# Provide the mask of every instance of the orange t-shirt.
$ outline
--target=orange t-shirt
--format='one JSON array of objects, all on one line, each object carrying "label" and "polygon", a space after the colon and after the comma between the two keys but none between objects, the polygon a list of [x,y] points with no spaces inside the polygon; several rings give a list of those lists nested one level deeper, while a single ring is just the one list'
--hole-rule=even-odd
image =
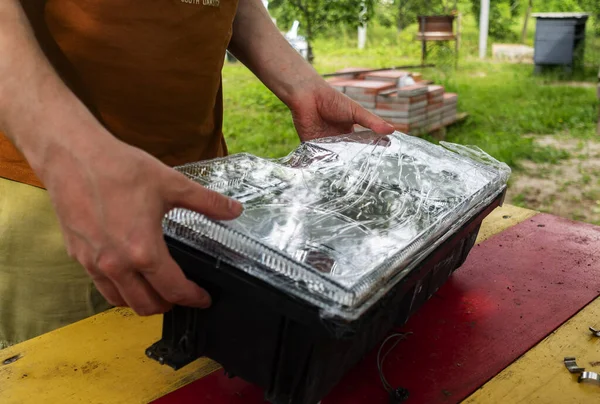
[{"label": "orange t-shirt", "polygon": [[[226,155],[226,147],[222,132],[222,88],[221,73],[237,7],[237,0],[158,0],[136,1],[110,0],[30,0],[21,2],[34,28],[37,39],[48,58],[65,82],[113,135],[129,144],[139,147],[171,166]],[[25,159],[6,137],[0,133],[0,176],[32,185],[43,187]]]}]

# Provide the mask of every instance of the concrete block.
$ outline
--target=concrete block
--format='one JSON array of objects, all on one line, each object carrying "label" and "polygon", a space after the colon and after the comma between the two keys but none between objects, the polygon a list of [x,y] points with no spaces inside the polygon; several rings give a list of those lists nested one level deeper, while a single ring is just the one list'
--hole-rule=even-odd
[{"label": "concrete block", "polygon": [[383,81],[363,80],[352,80],[352,81],[344,83],[345,91],[346,94],[351,97],[358,95],[375,95],[382,91],[390,89],[395,87],[395,84],[393,83]]},{"label": "concrete block", "polygon": [[426,100],[416,103],[403,103],[379,102],[376,103],[376,108],[382,110],[405,111],[412,111],[422,109],[427,107],[427,101]]},{"label": "concrete block", "polygon": [[427,94],[427,86],[420,84],[414,84],[416,85],[412,85],[399,88],[397,93],[397,97],[410,97],[419,96],[425,94]]},{"label": "concrete block", "polygon": [[373,110],[372,112],[377,115],[383,118],[391,118],[408,119],[414,117],[422,116],[426,115],[426,110],[423,106],[422,108],[413,110],[399,110],[377,109]]}]

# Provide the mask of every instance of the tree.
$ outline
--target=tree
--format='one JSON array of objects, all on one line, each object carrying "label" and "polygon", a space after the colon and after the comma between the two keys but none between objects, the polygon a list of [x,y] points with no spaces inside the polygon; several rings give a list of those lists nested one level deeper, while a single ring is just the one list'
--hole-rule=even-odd
[{"label": "tree", "polygon": [[423,8],[423,3],[419,2],[416,4],[410,0],[395,0],[397,4],[398,8],[397,25],[397,31],[400,32],[407,26],[415,22],[418,13],[416,8]]},{"label": "tree", "polygon": [[525,13],[524,21],[521,36],[521,43],[523,43],[524,44],[526,40],[528,23],[531,13],[533,6],[533,0],[528,0],[528,6]]},{"label": "tree", "polygon": [[[512,30],[512,26],[519,14],[519,0],[494,0],[490,2],[489,25],[489,36],[495,39],[502,40],[517,40],[518,38],[517,34]],[[481,0],[471,0],[472,4],[472,10],[476,18],[477,23],[479,26],[479,19],[481,3]]]},{"label": "tree", "polygon": [[[582,11],[590,13],[592,20],[593,27],[596,35],[600,35],[600,2],[597,0],[572,0],[568,2],[574,1],[579,6],[579,10],[575,9],[575,10],[572,9],[568,11]],[[564,11],[563,9],[558,11]]]},{"label": "tree", "polygon": [[[308,59],[312,64],[314,57],[312,43],[316,37],[330,29],[345,24],[353,28],[357,29],[360,24],[368,20],[372,16],[376,0],[273,0],[269,5],[277,17],[277,20],[288,26],[295,20],[300,21],[300,30],[306,38],[308,47]],[[366,7],[367,12],[362,21],[359,18],[359,14],[364,7]]]},{"label": "tree", "polygon": [[385,28],[389,28],[395,26],[396,22],[397,15],[396,10],[395,0],[378,0],[376,3],[374,12],[373,19],[376,19],[377,23]]},{"label": "tree", "polygon": [[600,1],[596,0],[536,0],[534,11],[539,12],[586,12],[590,14],[592,20],[587,23],[592,24],[596,35],[600,35]]}]

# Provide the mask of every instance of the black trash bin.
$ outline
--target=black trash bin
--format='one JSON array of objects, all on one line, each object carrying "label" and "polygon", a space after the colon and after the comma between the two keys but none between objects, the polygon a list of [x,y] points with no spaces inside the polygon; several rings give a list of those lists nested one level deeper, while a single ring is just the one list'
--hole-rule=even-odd
[{"label": "black trash bin", "polygon": [[532,15],[537,21],[536,27],[534,56],[535,68],[535,73],[540,73],[545,66],[563,66],[566,72],[572,72],[573,68],[582,66],[583,62],[585,43],[585,35],[586,23],[589,17],[588,13],[537,13]]}]

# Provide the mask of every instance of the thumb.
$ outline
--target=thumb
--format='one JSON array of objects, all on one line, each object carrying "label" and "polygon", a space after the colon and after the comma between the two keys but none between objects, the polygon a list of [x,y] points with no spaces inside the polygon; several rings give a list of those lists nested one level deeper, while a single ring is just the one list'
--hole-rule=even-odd
[{"label": "thumb", "polygon": [[169,199],[170,204],[175,207],[179,207],[191,210],[202,214],[214,220],[231,220],[237,218],[243,212],[243,208],[242,204],[234,200],[202,186],[187,178],[182,174],[177,174],[179,184],[175,187]]},{"label": "thumb", "polygon": [[394,126],[388,123],[383,119],[368,111],[356,103],[354,103],[352,113],[353,119],[355,123],[372,130],[378,134],[385,135],[393,133],[395,129]]}]

